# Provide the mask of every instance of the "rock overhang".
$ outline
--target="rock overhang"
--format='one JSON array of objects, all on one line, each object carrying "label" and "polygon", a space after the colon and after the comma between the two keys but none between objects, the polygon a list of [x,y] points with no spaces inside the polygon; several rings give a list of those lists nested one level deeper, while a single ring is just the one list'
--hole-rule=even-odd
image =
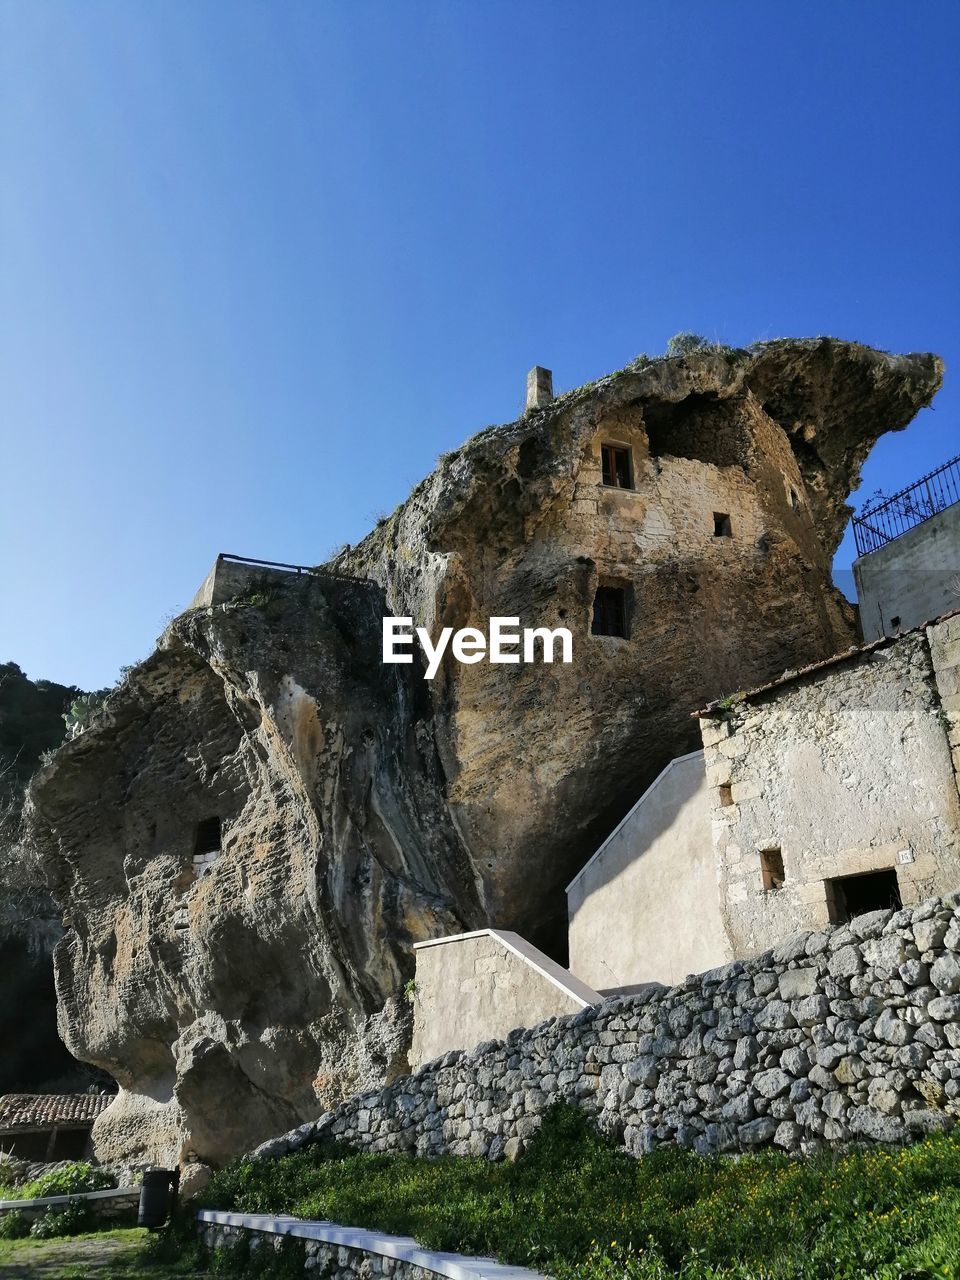
[{"label": "rock overhang", "polygon": [[[904,425],[936,393],[943,367],[934,356],[897,357],[824,338],[659,360],[609,375],[503,427],[488,428],[446,457],[395,513],[332,566],[378,583],[377,592],[310,576],[277,583],[274,599],[224,602],[175,619],[153,656],[134,670],[90,729],[64,748],[33,785],[33,824],[57,900],[80,917],[58,960],[61,1010],[75,1053],[109,1063],[127,1087],[122,1130],[100,1125],[104,1151],[157,1124],[212,1161],[257,1139],[256,1106],[268,1120],[304,1119],[336,1098],[336,1062],[350,1062],[343,1082],[384,1079],[403,1052],[402,1008],[380,1018],[409,974],[413,941],[495,923],[543,938],[566,880],[670,757],[689,749],[690,707],[704,704],[737,665],[751,686],[849,644],[849,622],[824,571],[850,487],[873,440]],[[755,475],[703,466],[705,515],[714,494],[727,491],[777,526],[771,547],[717,546],[686,529],[688,545],[646,562],[636,543],[637,511],[682,498],[699,462],[663,468],[626,515],[599,511],[594,441],[604,423],[617,420],[642,449],[644,406],[681,403],[695,395],[729,406],[744,430]],[[517,602],[532,599],[543,612],[567,610],[585,658],[574,679],[538,683],[523,673],[447,673],[435,689],[379,664],[381,613],[408,613],[429,626],[456,616],[511,615]],[[188,915],[191,951],[178,938],[168,897],[175,860],[188,860],[192,825],[221,782],[235,793],[239,836],[194,894]],[[630,644],[590,638],[589,605],[600,575],[635,573],[651,613]],[[805,485],[817,531],[799,532],[770,489],[765,450]],[[224,1086],[238,1099],[234,1127],[217,1142],[206,1113]],[[166,1111],[138,1110],[129,1099],[158,1093],[155,1060],[164,1043],[183,1049],[166,1053]],[[139,855],[134,828],[146,830],[171,819],[175,849]],[[687,652],[676,636],[683,626],[716,642],[716,654]],[[151,959],[147,970],[120,972],[134,946]],[[143,994],[151,969],[164,997],[156,1008]],[[691,582],[701,561],[716,565],[717,582]],[[119,1029],[102,1016],[110,989],[121,1014]],[[150,774],[161,743],[169,763]],[[739,618],[725,597],[750,603]],[[156,1042],[146,1060],[132,1045]],[[261,998],[266,973],[275,1007]]]}]

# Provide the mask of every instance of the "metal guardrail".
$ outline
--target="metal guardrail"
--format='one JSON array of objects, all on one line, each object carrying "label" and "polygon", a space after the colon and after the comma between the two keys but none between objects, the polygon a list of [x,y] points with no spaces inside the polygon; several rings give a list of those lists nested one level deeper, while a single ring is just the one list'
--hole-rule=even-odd
[{"label": "metal guardrail", "polygon": [[866,504],[852,521],[858,556],[877,550],[960,500],[960,454],[890,497],[880,496]]},{"label": "metal guardrail", "polygon": [[218,561],[226,561],[270,569],[277,569],[304,575],[333,579],[373,588],[378,585],[371,579],[358,577],[322,567],[291,564],[283,562],[275,562],[227,553],[218,553]]}]

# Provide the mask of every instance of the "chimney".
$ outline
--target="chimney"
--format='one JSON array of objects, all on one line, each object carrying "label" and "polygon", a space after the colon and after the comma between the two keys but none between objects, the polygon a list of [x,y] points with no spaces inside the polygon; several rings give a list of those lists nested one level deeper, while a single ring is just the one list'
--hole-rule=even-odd
[{"label": "chimney", "polygon": [[527,378],[526,412],[545,407],[553,398],[552,372],[548,369],[535,365],[528,373]]}]

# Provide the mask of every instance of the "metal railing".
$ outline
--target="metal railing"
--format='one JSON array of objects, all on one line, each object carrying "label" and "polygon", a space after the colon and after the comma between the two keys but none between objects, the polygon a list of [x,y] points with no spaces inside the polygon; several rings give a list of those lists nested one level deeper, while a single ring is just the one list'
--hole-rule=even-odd
[{"label": "metal railing", "polygon": [[358,577],[322,566],[306,566],[265,560],[241,556],[229,553],[219,553],[217,561],[226,561],[270,569],[277,569],[298,574],[332,579],[369,587],[378,586],[371,579]]},{"label": "metal railing", "polygon": [[880,495],[867,502],[852,522],[858,556],[877,550],[960,500],[960,454],[941,466],[900,491],[890,496]]}]

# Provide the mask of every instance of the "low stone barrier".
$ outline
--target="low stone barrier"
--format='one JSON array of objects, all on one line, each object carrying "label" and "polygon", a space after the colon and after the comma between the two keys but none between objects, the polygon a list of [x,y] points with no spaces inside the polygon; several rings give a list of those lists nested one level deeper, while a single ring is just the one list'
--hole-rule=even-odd
[{"label": "low stone barrier", "polygon": [[239,1239],[246,1239],[252,1251],[265,1246],[279,1249],[285,1238],[303,1241],[305,1273],[317,1270],[332,1280],[369,1280],[370,1275],[380,1275],[402,1280],[434,1280],[438,1275],[453,1280],[544,1280],[538,1273],[492,1260],[423,1249],[413,1238],[393,1236],[323,1221],[308,1221],[285,1216],[248,1215],[202,1210],[197,1213],[198,1230],[205,1245],[211,1249],[228,1247]]},{"label": "low stone barrier", "polygon": [[135,1216],[141,1190],[138,1185],[91,1192],[67,1194],[32,1199],[0,1201],[0,1218],[17,1210],[30,1220],[43,1216],[50,1209],[57,1210],[66,1208],[68,1204],[79,1201],[88,1204],[97,1220],[108,1222],[120,1222]]},{"label": "low stone barrier", "polygon": [[898,1142],[951,1128],[960,1110],[960,893],[893,912],[875,912],[821,932],[799,934],[760,956],[686,979],[677,987],[635,998],[617,998],[480,1045],[470,1053],[454,1051],[379,1090],[354,1097],[320,1119],[258,1146],[252,1158],[274,1157],[317,1141],[337,1140],[357,1149],[512,1158],[538,1128],[543,1114],[557,1099],[568,1099],[587,1111],[633,1155],[672,1142],[704,1152],[750,1150],[772,1144],[791,1153],[856,1142]]}]

